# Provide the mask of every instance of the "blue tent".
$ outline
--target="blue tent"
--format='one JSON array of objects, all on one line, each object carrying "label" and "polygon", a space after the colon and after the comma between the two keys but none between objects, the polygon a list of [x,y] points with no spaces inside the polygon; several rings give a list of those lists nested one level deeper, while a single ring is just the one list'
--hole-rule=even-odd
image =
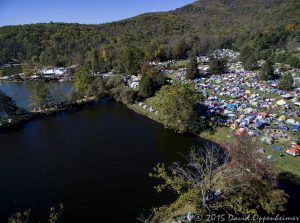
[{"label": "blue tent", "polygon": [[294,132],[295,132],[300,129],[300,125],[295,124],[291,127],[291,131]]},{"label": "blue tent", "polygon": [[276,146],[272,146],[274,150],[279,151],[283,150],[283,148]]},{"label": "blue tent", "polygon": [[235,104],[228,104],[227,107],[232,110],[236,110],[237,109],[237,105]]},{"label": "blue tent", "polygon": [[266,123],[264,120],[261,119],[259,120],[253,124],[256,128],[260,128],[260,129],[265,127]]}]

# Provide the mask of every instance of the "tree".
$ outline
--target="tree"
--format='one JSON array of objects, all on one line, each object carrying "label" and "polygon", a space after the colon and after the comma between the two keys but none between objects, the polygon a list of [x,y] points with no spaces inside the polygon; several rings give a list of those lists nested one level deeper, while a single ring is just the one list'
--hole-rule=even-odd
[{"label": "tree", "polygon": [[238,136],[235,142],[223,146],[228,152],[231,161],[226,172],[226,176],[224,180],[224,186],[223,201],[226,207],[232,210],[237,214],[245,215],[250,214],[256,214],[260,211],[263,211],[269,214],[274,214],[278,211],[283,211],[285,203],[287,202],[287,196],[284,191],[278,188],[278,174],[272,163],[267,160],[265,156],[257,152],[259,149],[259,145],[254,142],[253,139],[248,136]]},{"label": "tree", "polygon": [[14,115],[15,115],[16,110],[18,109],[13,99],[5,94],[4,92],[0,90],[0,114],[3,113],[5,113],[8,118],[9,118]]},{"label": "tree", "polygon": [[98,57],[98,52],[95,50],[91,50],[87,52],[87,60],[89,67],[89,69],[93,72],[99,71],[100,64],[99,55]]},{"label": "tree", "polygon": [[5,75],[5,71],[1,69],[0,72],[0,77],[4,77]]},{"label": "tree", "polygon": [[8,219],[8,223],[29,223],[29,221],[31,210],[29,209],[22,212],[18,212],[14,214]]},{"label": "tree", "polygon": [[184,164],[176,163],[166,168],[164,164],[158,164],[150,175],[164,181],[155,188],[159,191],[167,188],[174,190],[178,195],[177,200],[168,207],[158,209],[154,218],[158,222],[164,222],[163,216],[167,216],[168,219],[174,217],[174,212],[181,210],[188,204],[190,209],[194,209],[196,213],[205,214],[223,214],[231,213],[240,216],[254,215],[260,213],[274,214],[279,211],[283,211],[287,200],[287,196],[284,191],[278,188],[278,175],[271,163],[267,161],[265,157],[257,152],[258,145],[254,143],[252,139],[248,137],[237,137],[235,142],[224,145],[220,148],[219,146],[209,145],[204,148],[192,149],[191,153],[187,156],[187,160]]},{"label": "tree", "polygon": [[166,85],[162,87],[160,91],[158,91],[156,99],[154,105],[157,109],[160,115],[159,116],[160,120],[164,123],[165,127],[172,129],[179,133],[186,133],[188,132],[197,134],[204,129],[204,125],[203,121],[199,118],[199,114],[197,110],[198,104],[203,100],[203,96],[198,92],[194,90],[195,88],[193,84],[185,84],[177,83],[173,85]]},{"label": "tree", "polygon": [[172,53],[174,58],[179,59],[186,58],[187,56],[187,52],[189,49],[188,45],[187,44],[185,39],[183,38],[181,38],[174,41],[176,42],[172,43],[174,44],[172,49]]},{"label": "tree", "polygon": [[157,90],[159,90],[162,86],[166,84],[166,78],[164,74],[159,71],[160,70],[147,64],[144,64],[142,67],[141,72],[142,76],[139,87],[139,96],[143,98],[147,98],[153,96]]},{"label": "tree", "polygon": [[256,62],[256,58],[254,53],[254,49],[248,46],[247,46],[243,48],[241,52],[241,60],[246,70],[253,70],[255,67]]},{"label": "tree", "polygon": [[293,56],[290,56],[288,57],[286,62],[291,66],[296,68],[300,68],[300,61],[297,57]]},{"label": "tree", "polygon": [[280,79],[278,83],[278,87],[280,90],[284,90],[288,91],[292,90],[294,81],[292,76],[291,73],[288,73],[286,74]]},{"label": "tree", "polygon": [[164,45],[159,43],[159,42],[153,40],[146,46],[144,52],[145,50],[145,57],[146,59],[151,61],[155,60],[162,61],[166,58],[165,46]]},{"label": "tree", "polygon": [[199,76],[199,71],[198,67],[197,58],[195,55],[191,54],[190,54],[189,58],[189,62],[187,66],[187,70],[186,77],[187,79],[192,80]]},{"label": "tree", "polygon": [[76,92],[79,97],[81,97],[85,96],[87,90],[92,81],[92,79],[90,75],[90,72],[88,68],[84,66],[82,66],[75,72],[75,76],[74,87]]},{"label": "tree", "polygon": [[221,74],[225,72],[226,70],[226,63],[227,63],[225,59],[211,58],[209,65],[210,65],[210,72],[213,74]]},{"label": "tree", "polygon": [[263,65],[261,70],[259,78],[262,80],[266,81],[270,80],[274,80],[275,78],[273,64],[271,61],[272,60],[267,60]]},{"label": "tree", "polygon": [[225,174],[226,167],[228,163],[229,158],[225,151],[215,144],[209,144],[204,148],[192,148],[191,151],[186,158],[187,162],[185,164],[173,163],[167,170],[163,164],[159,164],[154,168],[154,172],[149,174],[152,177],[159,178],[163,180],[164,183],[156,186],[157,191],[159,192],[167,188],[174,190],[179,195],[183,196],[187,195],[190,199],[194,199],[192,202],[197,206],[202,208],[209,212],[211,211],[211,202],[214,198],[215,189],[220,185],[222,179]]},{"label": "tree", "polygon": [[117,68],[118,73],[124,73],[132,75],[138,73],[140,70],[142,64],[143,56],[142,51],[138,48],[134,46],[130,46],[124,47],[122,47],[117,56],[117,65],[116,70]]},{"label": "tree", "polygon": [[[29,223],[31,211],[31,209],[29,209],[22,212],[19,212],[15,213],[9,218],[7,223]],[[52,207],[50,208],[50,212],[48,220],[49,223],[58,223],[62,216],[64,210],[64,206],[62,202],[58,207]]]},{"label": "tree", "polygon": [[50,81],[48,85],[48,87],[50,94],[50,103],[56,105],[54,106],[59,107],[59,104],[64,101],[65,97],[63,94],[59,85],[59,83]]},{"label": "tree", "polygon": [[40,111],[49,105],[49,102],[51,98],[50,91],[45,82],[35,82],[37,83],[33,83],[30,87],[31,87],[31,94],[29,100],[30,98],[30,105],[34,110],[39,111]]},{"label": "tree", "polygon": [[150,76],[146,75],[143,75],[140,82],[139,87],[139,94],[138,92],[139,97],[146,98],[150,97],[154,95],[154,85],[153,81]]},{"label": "tree", "polygon": [[38,65],[32,62],[33,61],[28,61],[23,65],[22,70],[23,68],[23,72],[25,76],[25,78],[28,78],[33,75],[37,73],[40,68],[41,68],[40,65]]}]

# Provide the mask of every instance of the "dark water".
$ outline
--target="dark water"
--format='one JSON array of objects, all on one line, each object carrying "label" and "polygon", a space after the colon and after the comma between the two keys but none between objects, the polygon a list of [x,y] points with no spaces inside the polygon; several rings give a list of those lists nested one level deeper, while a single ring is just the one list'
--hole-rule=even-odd
[{"label": "dark water", "polygon": [[152,188],[157,182],[147,175],[158,162],[171,162],[180,158],[179,153],[184,153],[193,145],[204,145],[203,141],[197,137],[181,136],[177,135],[171,131],[165,130],[163,126],[135,113],[118,103],[107,103],[96,107],[70,114],[63,114],[41,120],[32,121],[24,125],[23,129],[0,135],[0,222],[4,221],[12,212],[32,208],[32,215],[44,221],[50,207],[61,202],[65,203],[64,222],[106,222],[135,222],[135,218],[144,210],[172,200],[172,196],[167,193],[159,194]]},{"label": "dark water", "polygon": [[[136,222],[136,216],[153,207],[168,203],[174,199],[173,194],[166,192],[159,194],[153,188],[158,182],[147,175],[158,162],[170,163],[182,158],[178,153],[186,153],[192,145],[202,146],[207,143],[199,138],[188,136],[181,136],[164,129],[163,126],[133,112],[120,103],[107,103],[74,113],[62,113],[55,116],[29,122],[17,130],[0,135],[0,222],[5,222],[12,213],[31,208],[33,222],[47,222],[49,207],[56,205],[63,201],[65,208],[62,222],[88,222]],[[29,91],[25,83],[0,83],[0,88],[15,99],[18,105],[28,106]],[[291,196],[286,215],[298,215],[300,194],[300,187],[282,181],[281,186]],[[72,89],[68,83],[61,83],[63,89]]]},{"label": "dark water", "polygon": [[[26,109],[29,110],[30,102],[29,103],[30,92],[30,88],[29,83],[25,82],[1,82],[0,80],[0,89],[15,100],[17,105],[18,106]],[[67,96],[71,93],[72,89],[72,83],[70,82],[57,82],[61,90],[62,94],[66,95]]]}]

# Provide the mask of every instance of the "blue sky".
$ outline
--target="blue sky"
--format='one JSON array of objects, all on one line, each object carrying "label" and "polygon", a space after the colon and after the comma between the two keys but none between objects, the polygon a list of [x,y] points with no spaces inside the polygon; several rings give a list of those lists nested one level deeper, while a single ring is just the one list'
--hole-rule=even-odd
[{"label": "blue sky", "polygon": [[89,24],[96,24],[109,22],[127,18],[138,15],[142,13],[149,12],[165,11],[175,9],[192,2],[195,0],[0,0],[0,26],[8,25],[25,24],[45,22],[73,22]]}]

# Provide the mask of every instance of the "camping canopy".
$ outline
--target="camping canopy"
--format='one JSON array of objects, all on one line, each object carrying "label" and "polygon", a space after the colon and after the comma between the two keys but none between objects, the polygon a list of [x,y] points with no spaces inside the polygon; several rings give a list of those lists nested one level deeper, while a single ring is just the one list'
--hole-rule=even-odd
[{"label": "camping canopy", "polygon": [[276,102],[276,104],[280,106],[285,105],[286,105],[286,102],[282,99]]}]

